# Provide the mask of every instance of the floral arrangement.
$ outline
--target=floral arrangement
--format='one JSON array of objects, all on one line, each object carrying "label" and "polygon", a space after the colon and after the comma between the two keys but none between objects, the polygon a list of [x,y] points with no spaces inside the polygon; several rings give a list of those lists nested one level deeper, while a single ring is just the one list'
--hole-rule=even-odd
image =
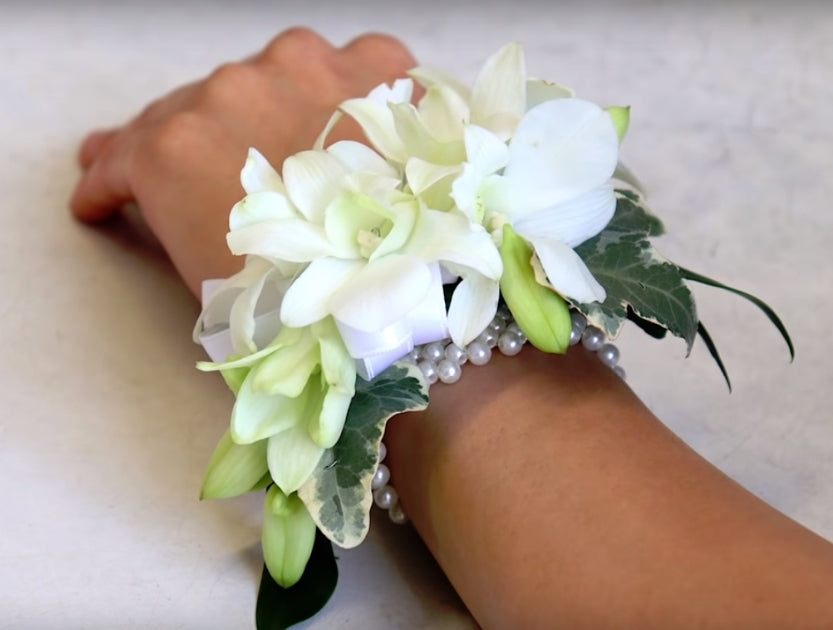
[{"label": "floral arrangement", "polygon": [[[793,349],[785,328],[771,309],[757,298],[680,267],[660,256],[649,239],[663,233],[662,223],[644,206],[637,181],[619,161],[619,148],[628,128],[629,108],[600,106],[578,98],[566,86],[527,77],[521,46],[510,43],[486,61],[471,89],[440,71],[419,67],[404,78],[342,103],[312,149],[287,158],[280,174],[253,148],[240,174],[246,196],[231,209],[228,245],[234,254],[246,256],[245,268],[233,277],[204,286],[204,309],[194,333],[213,358],[199,369],[219,371],[236,396],[229,428],[211,457],[201,494],[206,498],[229,497],[265,488],[262,542],[265,562],[257,613],[258,628],[285,628],[316,613],[329,597],[338,577],[331,543],[348,548],[359,544],[368,533],[373,477],[381,458],[380,447],[386,421],[397,413],[424,408],[429,403],[427,376],[408,358],[417,345],[449,338],[460,353],[486,329],[500,307],[511,314],[525,338],[542,351],[563,354],[571,341],[572,308],[613,339],[628,319],[656,338],[669,333],[684,340],[688,351],[699,334],[729,383],[716,347],[698,317],[688,281],[731,290],[760,306]],[[352,117],[365,132],[369,145],[346,141],[325,144],[330,131],[342,116]],[[415,81],[425,90],[417,105],[412,104]]]}]

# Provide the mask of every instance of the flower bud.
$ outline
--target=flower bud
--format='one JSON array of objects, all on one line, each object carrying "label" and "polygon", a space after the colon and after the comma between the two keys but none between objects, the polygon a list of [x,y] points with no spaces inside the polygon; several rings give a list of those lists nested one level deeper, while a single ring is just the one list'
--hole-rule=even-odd
[{"label": "flower bud", "polygon": [[253,491],[268,472],[266,453],[267,441],[263,440],[250,444],[243,445],[234,443],[230,435],[230,431],[226,431],[214,451],[205,474],[200,496],[201,499],[227,498]]},{"label": "flower bud", "polygon": [[316,527],[306,507],[296,493],[288,496],[273,484],[267,492],[264,504],[264,514],[262,534],[262,546],[265,564],[274,580],[282,587],[287,588],[295,584],[302,576],[311,554],[315,539]]},{"label": "flower bud", "polygon": [[553,353],[564,353],[569,346],[570,334],[572,325],[568,306],[562,297],[553,290],[537,283],[531,262],[533,251],[529,244],[513,230],[509,223],[503,225],[502,242],[499,249],[504,268],[500,281],[501,293],[515,320],[533,345],[543,351]]},{"label": "flower bud", "polygon": [[629,125],[630,106],[624,107],[618,106],[606,107],[605,110],[610,116],[616,130],[620,145],[624,139],[628,129]]}]

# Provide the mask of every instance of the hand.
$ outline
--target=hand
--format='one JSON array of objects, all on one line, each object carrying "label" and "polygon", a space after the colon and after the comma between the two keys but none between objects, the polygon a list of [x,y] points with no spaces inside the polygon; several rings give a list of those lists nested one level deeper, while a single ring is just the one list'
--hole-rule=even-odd
[{"label": "hand", "polygon": [[[80,148],[79,160],[84,172],[70,201],[73,214],[85,223],[107,220],[129,202],[137,202],[148,225],[158,237],[191,291],[198,296],[202,279],[226,277],[242,267],[242,259],[230,255],[225,243],[229,210],[244,194],[238,180],[249,146],[259,149],[279,171],[286,156],[311,146],[337,105],[346,98],[362,96],[375,86],[404,75],[416,63],[407,49],[394,38],[373,34],[363,36],[338,49],[308,29],[292,29],[281,34],[253,58],[219,67],[207,78],[178,89],[154,103],[122,127],[90,133]],[[333,139],[361,139],[360,130],[345,119],[335,130]]]}]

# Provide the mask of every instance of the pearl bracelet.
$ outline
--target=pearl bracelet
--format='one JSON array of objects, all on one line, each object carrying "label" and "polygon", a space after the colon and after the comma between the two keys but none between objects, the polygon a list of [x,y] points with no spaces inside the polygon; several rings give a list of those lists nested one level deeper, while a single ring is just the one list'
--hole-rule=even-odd
[{"label": "pearl bracelet", "polygon": [[[448,339],[419,346],[401,360],[419,366],[429,386],[439,382],[450,384],[456,383],[462,375],[462,366],[466,363],[481,366],[489,362],[495,347],[505,356],[514,356],[522,350],[527,338],[505,307],[501,307],[492,321],[481,334],[464,348],[459,347]],[[588,325],[584,315],[573,309],[571,313],[571,327],[570,346],[580,343],[588,351],[596,353],[600,361],[609,367],[621,378],[625,378],[625,372],[618,364],[620,356],[618,348],[609,342],[601,329]],[[390,483],[390,470],[383,462],[388,452],[383,441],[380,445],[379,463],[372,479],[371,486],[375,505],[388,512],[390,520],[397,524],[404,524],[408,520],[399,502],[397,492]]]}]

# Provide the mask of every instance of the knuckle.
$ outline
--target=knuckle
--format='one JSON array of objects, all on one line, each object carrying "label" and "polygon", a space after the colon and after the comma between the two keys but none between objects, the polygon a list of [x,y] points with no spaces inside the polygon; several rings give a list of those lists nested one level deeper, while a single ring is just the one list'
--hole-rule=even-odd
[{"label": "knuckle", "polygon": [[368,33],[354,39],[346,46],[345,50],[365,59],[371,59],[388,72],[396,74],[403,73],[416,65],[416,60],[406,46],[397,38],[386,34],[378,33]]},{"label": "knuckle", "polygon": [[332,51],[333,47],[329,42],[316,32],[306,27],[294,27],[284,31],[274,38],[264,49],[263,55],[272,59],[282,59],[287,58],[291,60],[300,55],[305,56],[318,56]]},{"label": "knuckle", "polygon": [[135,167],[142,169],[146,166],[151,167],[174,163],[193,146],[195,140],[202,136],[201,128],[202,124],[199,115],[192,111],[180,111],[159,122],[145,134],[143,141],[134,154]]}]

